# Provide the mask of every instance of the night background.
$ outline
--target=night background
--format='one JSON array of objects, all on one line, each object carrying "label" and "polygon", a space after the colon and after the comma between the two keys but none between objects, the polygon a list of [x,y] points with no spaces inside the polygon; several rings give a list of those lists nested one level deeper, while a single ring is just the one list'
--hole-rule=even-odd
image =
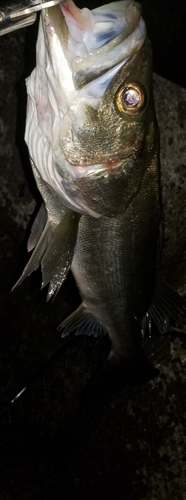
[{"label": "night background", "polygon": [[[20,275],[27,259],[26,244],[34,211],[40,200],[30,168],[27,150],[23,140],[26,103],[25,79],[34,67],[37,23],[31,27],[0,37],[0,285],[0,476],[0,500],[71,500],[75,498],[95,500],[151,500],[186,499],[186,398],[186,340],[184,334],[160,336],[155,330],[152,339],[145,339],[144,348],[149,358],[158,366],[160,373],[157,379],[141,386],[118,391],[102,404],[92,408],[83,404],[83,394],[88,380],[105,358],[109,346],[107,338],[77,337],[63,341],[57,331],[58,324],[81,302],[71,274],[67,279],[55,300],[46,304],[46,290],[40,291],[41,276],[38,270],[12,293],[11,288]],[[149,38],[151,40],[155,73],[186,89],[185,55],[186,51],[186,4],[181,0],[143,0],[141,4]],[[184,144],[178,146],[178,155],[182,167],[179,171],[179,176],[167,183],[173,206],[179,206],[179,210],[169,210],[175,228],[180,224],[178,233],[172,232],[175,247],[165,252],[163,262],[167,276],[172,277],[172,284],[186,292],[186,265],[183,256],[185,249],[185,181],[186,173]],[[169,106],[168,120],[179,94],[181,107],[179,127],[186,135],[186,93],[175,86],[168,86]],[[77,6],[95,8],[101,2],[77,2]],[[165,96],[167,90],[163,90],[162,106],[166,107]],[[14,401],[17,394],[26,387],[22,395]],[[161,115],[161,98],[157,107]],[[160,80],[159,88],[167,88]],[[178,178],[178,193],[175,187]]]}]

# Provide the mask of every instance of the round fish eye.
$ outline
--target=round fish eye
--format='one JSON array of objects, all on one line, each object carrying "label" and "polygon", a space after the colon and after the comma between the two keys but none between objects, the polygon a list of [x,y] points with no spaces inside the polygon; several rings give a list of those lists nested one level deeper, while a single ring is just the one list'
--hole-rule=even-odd
[{"label": "round fish eye", "polygon": [[119,88],[119,89],[116,94],[115,99],[118,110],[123,113],[129,115],[133,116],[138,114],[144,108],[146,99],[145,98],[145,93],[143,88],[139,85],[135,83],[129,83]]}]

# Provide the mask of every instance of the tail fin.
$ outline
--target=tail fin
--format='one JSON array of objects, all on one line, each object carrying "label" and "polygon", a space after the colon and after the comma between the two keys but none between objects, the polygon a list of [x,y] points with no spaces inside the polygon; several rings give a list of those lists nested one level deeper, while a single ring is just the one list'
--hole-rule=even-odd
[{"label": "tail fin", "polygon": [[84,395],[84,402],[90,406],[99,405],[102,403],[114,393],[118,390],[120,390],[128,386],[137,386],[154,378],[158,375],[158,371],[150,362],[141,348],[137,355],[132,357],[126,358],[125,357],[118,359],[114,352],[111,351],[107,359],[97,372],[92,376],[87,385]]}]

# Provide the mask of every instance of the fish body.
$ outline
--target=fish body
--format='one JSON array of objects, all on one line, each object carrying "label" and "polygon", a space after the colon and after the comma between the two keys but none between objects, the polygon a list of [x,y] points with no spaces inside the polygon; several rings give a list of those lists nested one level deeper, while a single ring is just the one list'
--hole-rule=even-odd
[{"label": "fish body", "polygon": [[[128,366],[143,358],[141,348],[141,326],[146,313],[151,306],[155,291],[159,244],[159,230],[161,215],[161,206],[159,172],[159,133],[154,108],[152,85],[152,65],[151,50],[142,18],[140,5],[132,0],[114,2],[91,11],[77,8],[71,0],[67,0],[59,5],[44,11],[41,18],[37,46],[37,61],[36,68],[27,82],[28,100],[27,118],[25,138],[29,149],[33,171],[44,201],[47,214],[45,227],[43,228],[43,209],[41,209],[41,226],[39,235],[38,222],[33,227],[28,247],[35,248],[19,282],[41,264],[43,277],[43,286],[49,283],[49,297],[58,291],[71,267],[82,298],[82,306],[62,323],[63,336],[76,328],[77,333],[91,333],[108,332],[111,342],[111,350],[109,358],[113,365]],[[163,321],[161,311],[159,325]],[[157,319],[155,304],[153,311]]]},{"label": "fish body", "polygon": [[[109,218],[105,217],[95,218],[82,214],[79,225],[75,253],[72,263],[72,270],[83,300],[84,307],[98,319],[108,333],[112,342],[112,351],[118,358],[131,357],[138,354],[141,343],[141,324],[143,317],[148,309],[155,285],[157,261],[157,243],[159,224],[159,210],[157,194],[155,194],[153,183],[157,184],[157,178],[153,179],[150,169],[146,172],[139,191],[127,208],[118,218]],[[139,203],[143,200],[142,206],[139,211]],[[148,192],[148,185],[151,186]]]}]

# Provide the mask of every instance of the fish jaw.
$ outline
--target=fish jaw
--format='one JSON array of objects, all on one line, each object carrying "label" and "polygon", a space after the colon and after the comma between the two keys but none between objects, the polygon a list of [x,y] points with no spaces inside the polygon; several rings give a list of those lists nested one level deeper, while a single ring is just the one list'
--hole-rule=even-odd
[{"label": "fish jaw", "polygon": [[[138,160],[126,160],[115,165],[90,165],[87,169],[86,175],[78,176],[80,177],[70,175],[66,173],[63,177],[62,183],[66,192],[70,199],[74,199],[78,205],[82,208],[82,213],[86,213],[95,217],[105,216],[106,217],[120,217],[123,212],[127,209],[133,197],[138,192],[144,173],[146,167],[142,161]],[[77,168],[81,171],[81,166]]]},{"label": "fish jaw", "polygon": [[[32,75],[27,81],[28,101],[25,137],[32,159],[44,181],[54,190],[61,201],[67,206],[81,213],[88,213],[98,217],[102,211],[102,206],[89,206],[83,198],[79,203],[79,186],[76,191],[76,180],[82,177],[82,171],[87,179],[96,176],[101,164],[104,169],[112,166],[121,164],[121,160],[130,156],[131,145],[140,137],[140,144],[135,147],[135,151],[140,149],[142,137],[141,132],[143,127],[135,120],[136,132],[132,134],[132,123],[123,134],[123,119],[115,108],[114,95],[110,94],[109,106],[111,110],[112,127],[107,130],[108,118],[105,105],[105,119],[103,115],[104,97],[109,90],[109,86],[123,70],[126,60],[134,59],[143,46],[146,34],[139,4],[129,0],[125,2],[117,2],[90,11],[86,9],[78,10],[70,0],[44,11],[42,15],[37,46],[37,65]],[[80,26],[83,36],[83,41],[74,43],[76,53],[72,51],[74,31],[74,18],[76,25]],[[115,30],[110,30],[106,44],[102,31],[103,21],[112,25],[114,17]],[[85,83],[84,75],[81,83],[77,82],[76,75],[89,74],[89,67],[95,67],[95,74],[91,73]],[[73,193],[67,179],[75,185]],[[109,62],[111,68],[105,68],[105,61]],[[80,47],[79,43],[84,54],[79,54]],[[122,139],[118,145],[118,139],[122,134]],[[109,11],[111,5],[110,18]]]}]

